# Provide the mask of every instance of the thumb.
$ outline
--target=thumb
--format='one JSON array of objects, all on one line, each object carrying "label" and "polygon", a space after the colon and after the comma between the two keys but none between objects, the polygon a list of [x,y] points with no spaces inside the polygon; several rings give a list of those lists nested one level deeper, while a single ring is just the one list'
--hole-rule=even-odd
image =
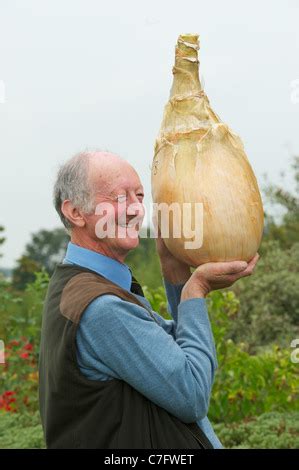
[{"label": "thumb", "polygon": [[221,274],[236,274],[245,270],[248,264],[244,261],[234,261],[230,262],[227,262],[219,263],[219,269],[218,273]]}]

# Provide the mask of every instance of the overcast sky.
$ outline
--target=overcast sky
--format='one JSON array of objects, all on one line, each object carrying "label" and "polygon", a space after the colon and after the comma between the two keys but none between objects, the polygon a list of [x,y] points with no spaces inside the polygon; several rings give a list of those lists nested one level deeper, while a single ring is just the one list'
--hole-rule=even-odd
[{"label": "overcast sky", "polygon": [[61,225],[52,206],[52,187],[58,165],[79,150],[99,148],[112,150],[126,158],[139,172],[146,191],[146,205],[150,202],[150,168],[153,156],[154,142],[160,126],[164,106],[167,101],[171,85],[175,43],[179,34],[190,32],[200,34],[201,43],[200,58],[204,86],[212,107],[224,122],[240,135],[259,183],[263,186],[263,173],[267,174],[270,181],[278,182],[280,171],[288,168],[291,154],[299,153],[299,0],[252,0],[248,2],[236,0],[152,0],[148,2],[140,0],[111,1],[89,0],[0,0],[0,144],[1,172],[0,225],[5,225],[7,240],[0,250],[5,254],[0,261],[1,267],[11,267],[22,252],[32,233],[42,228],[51,229]]}]

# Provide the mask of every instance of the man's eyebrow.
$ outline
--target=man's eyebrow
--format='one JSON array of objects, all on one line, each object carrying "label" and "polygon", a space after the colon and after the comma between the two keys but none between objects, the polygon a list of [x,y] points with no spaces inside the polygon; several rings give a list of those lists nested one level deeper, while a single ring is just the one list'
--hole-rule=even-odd
[{"label": "man's eyebrow", "polygon": [[[117,187],[116,189],[110,190],[112,191],[107,194],[111,195],[117,195],[118,191]],[[139,191],[141,190],[144,194],[144,190],[143,186],[140,186],[136,188],[135,191]],[[121,191],[126,191],[129,189],[127,188],[122,188]]]}]

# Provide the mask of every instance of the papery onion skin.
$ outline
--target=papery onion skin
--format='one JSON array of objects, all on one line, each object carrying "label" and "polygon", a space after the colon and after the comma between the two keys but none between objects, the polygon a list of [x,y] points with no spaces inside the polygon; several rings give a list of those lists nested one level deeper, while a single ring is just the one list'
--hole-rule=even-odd
[{"label": "papery onion skin", "polygon": [[[229,127],[221,121],[211,108],[207,97],[201,87],[198,70],[198,35],[180,35],[176,48],[176,60],[173,70],[174,78],[169,100],[165,107],[162,123],[155,147],[155,153],[152,168],[152,201],[157,204],[165,203],[169,205],[177,202],[183,211],[183,203],[191,203],[190,231],[184,229],[182,220],[169,225],[169,237],[162,236],[167,247],[175,257],[195,267],[207,262],[243,260],[248,262],[257,252],[261,242],[263,231],[264,215],[261,197],[256,179],[239,137],[231,131]],[[202,237],[203,242],[200,248],[186,249],[185,242],[191,241],[192,230],[196,230],[196,236],[200,237],[199,231],[203,230]],[[195,227],[195,203],[203,203],[203,225]],[[179,227],[182,235],[176,239],[175,231]],[[161,229],[161,219],[159,225]]]}]

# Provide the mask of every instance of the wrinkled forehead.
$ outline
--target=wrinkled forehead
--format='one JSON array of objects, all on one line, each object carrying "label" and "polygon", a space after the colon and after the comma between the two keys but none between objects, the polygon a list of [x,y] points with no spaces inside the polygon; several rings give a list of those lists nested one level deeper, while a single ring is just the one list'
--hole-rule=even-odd
[{"label": "wrinkled forehead", "polygon": [[130,164],[124,161],[105,162],[103,165],[93,165],[90,168],[90,175],[96,191],[108,193],[123,191],[135,190],[142,187],[142,184],[138,174]]}]

